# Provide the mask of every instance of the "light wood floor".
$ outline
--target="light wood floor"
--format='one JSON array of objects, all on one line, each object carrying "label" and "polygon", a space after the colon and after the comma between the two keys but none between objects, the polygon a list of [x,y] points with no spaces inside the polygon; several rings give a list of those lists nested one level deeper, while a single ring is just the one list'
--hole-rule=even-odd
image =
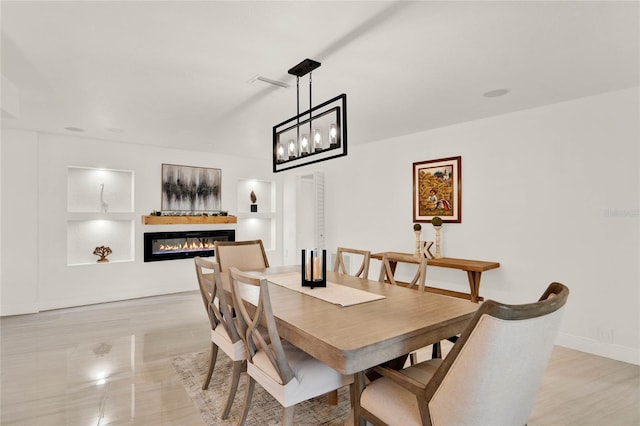
[{"label": "light wood floor", "polygon": [[[174,372],[170,361],[179,354],[209,350],[208,324],[199,294],[193,292],[53,311],[0,319],[1,347],[0,422],[3,426],[18,425],[34,426],[131,424],[140,425],[203,425],[202,420]],[[604,425],[613,426],[640,425],[640,367],[558,347],[554,352],[530,420],[529,425]]]}]

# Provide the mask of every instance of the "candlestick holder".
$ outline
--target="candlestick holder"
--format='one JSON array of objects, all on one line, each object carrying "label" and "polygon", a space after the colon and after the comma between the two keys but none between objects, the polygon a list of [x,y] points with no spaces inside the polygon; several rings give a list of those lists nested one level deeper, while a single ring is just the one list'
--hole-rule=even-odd
[{"label": "candlestick holder", "polygon": [[434,226],[435,232],[435,240],[436,250],[435,259],[440,259],[442,258],[441,253],[441,237],[440,233],[441,229],[441,226]]},{"label": "candlestick holder", "polygon": [[326,287],[326,250],[323,249],[321,255],[319,255],[319,250],[314,248],[315,249],[303,249],[302,251],[301,274],[303,287]]}]

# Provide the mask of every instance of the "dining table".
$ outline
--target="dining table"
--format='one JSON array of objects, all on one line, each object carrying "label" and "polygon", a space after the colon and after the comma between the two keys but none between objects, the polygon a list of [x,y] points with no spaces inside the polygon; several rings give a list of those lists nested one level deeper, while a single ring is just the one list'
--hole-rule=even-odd
[{"label": "dining table", "polygon": [[[343,374],[354,374],[443,340],[462,331],[478,307],[476,303],[449,296],[425,292],[417,292],[411,289],[331,271],[327,271],[327,283],[378,295],[383,298],[344,307],[309,294],[314,292],[319,294],[327,289],[320,287],[298,291],[273,283],[269,277],[296,271],[295,267],[286,266],[268,268],[254,272],[265,276],[269,282],[269,289],[273,310],[280,336]],[[241,296],[251,310],[258,303],[259,287],[243,286]]]},{"label": "dining table", "polygon": [[[272,307],[280,337],[345,375],[355,375],[377,365],[406,359],[408,354],[461,333],[477,309],[479,304],[459,298],[427,292],[418,292],[408,288],[356,277],[332,271],[326,271],[327,288],[303,288],[301,282],[294,287],[282,285],[282,277],[297,272],[300,280],[300,266],[279,266],[250,272],[267,277]],[[364,299],[369,301],[343,305],[322,299],[326,293],[339,293],[365,292]],[[241,285],[241,296],[249,310],[255,309],[259,296],[259,287]],[[224,287],[230,289],[228,274],[222,273]]]}]

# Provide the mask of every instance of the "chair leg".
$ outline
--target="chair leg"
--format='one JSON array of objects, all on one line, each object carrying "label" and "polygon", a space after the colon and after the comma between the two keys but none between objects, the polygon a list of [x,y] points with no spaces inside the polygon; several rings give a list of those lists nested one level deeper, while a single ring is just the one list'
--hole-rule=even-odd
[{"label": "chair leg", "polygon": [[233,366],[231,386],[229,392],[226,405],[221,416],[222,419],[227,419],[229,415],[230,410],[233,403],[238,386],[241,372],[243,368],[244,361],[234,361]]},{"label": "chair leg", "polygon": [[361,417],[360,400],[360,394],[364,387],[364,378],[365,376],[363,372],[361,372],[354,375],[354,382],[350,386],[350,401],[352,409],[353,415],[353,425],[356,426],[364,425],[365,423]]},{"label": "chair leg", "polygon": [[295,405],[294,405],[287,407],[283,407],[282,421],[282,425],[285,426],[292,426],[294,425],[293,421],[294,419]]},{"label": "chair leg", "polygon": [[237,425],[242,426],[245,424],[247,415],[251,404],[251,401],[255,383],[254,379],[249,375],[246,388],[244,404],[243,409],[240,420]]},{"label": "chair leg", "polygon": [[202,388],[204,390],[208,389],[209,384],[212,377],[212,373],[213,373],[217,358],[218,349],[217,345],[215,345],[212,341],[211,346],[211,352],[209,362],[209,366],[207,374],[204,382]]}]

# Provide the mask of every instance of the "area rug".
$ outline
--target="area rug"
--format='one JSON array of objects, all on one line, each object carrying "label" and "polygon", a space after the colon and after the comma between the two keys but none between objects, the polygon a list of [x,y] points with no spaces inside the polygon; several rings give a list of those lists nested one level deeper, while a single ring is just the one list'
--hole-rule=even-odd
[{"label": "area rug", "polygon": [[[202,391],[203,377],[207,370],[209,352],[199,352],[180,356],[173,359],[173,365],[187,393],[199,411],[206,425],[237,425],[242,409],[247,378],[246,373],[242,374],[233,405],[228,419],[222,420],[220,415],[226,401],[230,384],[232,365],[231,360],[220,350],[209,388]],[[338,391],[338,404],[334,406],[326,403],[326,397],[322,396],[296,405],[295,411],[294,424],[307,426],[316,425],[336,426],[345,424],[348,419],[350,410],[349,388],[347,385]],[[246,424],[260,426],[281,424],[282,406],[258,384],[256,384]]]}]

